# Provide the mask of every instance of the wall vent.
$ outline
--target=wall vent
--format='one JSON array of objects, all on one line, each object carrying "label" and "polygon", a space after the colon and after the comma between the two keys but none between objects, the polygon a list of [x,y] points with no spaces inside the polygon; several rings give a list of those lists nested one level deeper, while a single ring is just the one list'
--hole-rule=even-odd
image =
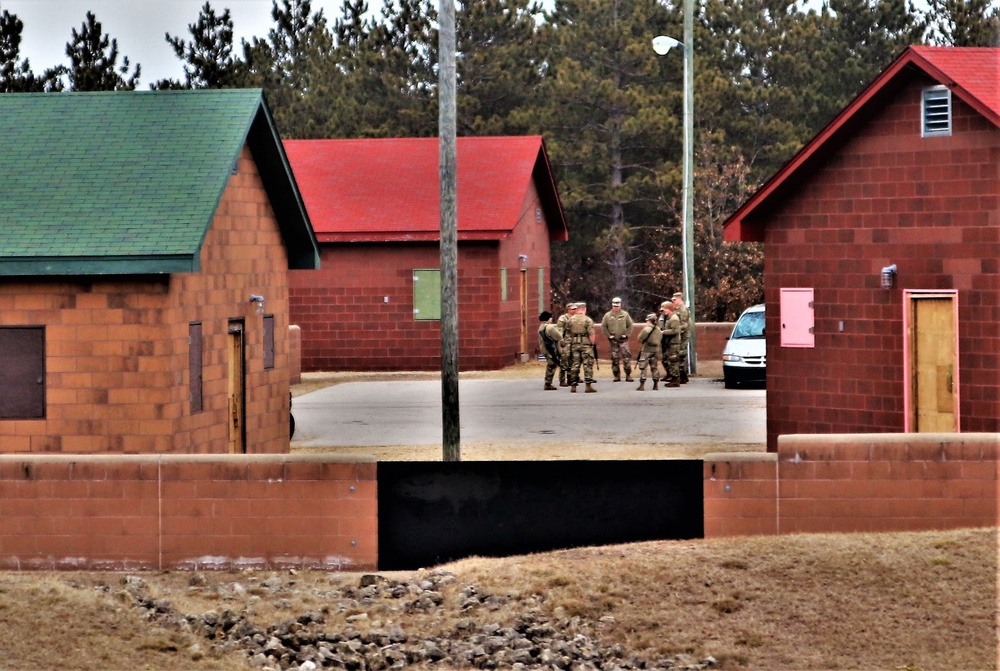
[{"label": "wall vent", "polygon": [[945,86],[937,86],[925,89],[922,96],[922,137],[947,136],[952,134],[951,111],[951,92]]}]

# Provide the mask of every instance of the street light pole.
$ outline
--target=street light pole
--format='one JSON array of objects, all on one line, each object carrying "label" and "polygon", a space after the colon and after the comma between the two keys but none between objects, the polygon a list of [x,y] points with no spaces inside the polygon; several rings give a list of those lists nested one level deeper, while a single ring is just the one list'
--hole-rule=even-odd
[{"label": "street light pole", "polygon": [[683,81],[684,85],[683,112],[683,182],[682,205],[682,254],[683,292],[690,316],[689,347],[687,359],[690,373],[697,373],[697,357],[695,319],[694,247],[693,190],[693,102],[694,94],[693,51],[694,27],[693,16],[694,0],[684,0],[683,42],[664,36],[659,36],[653,39],[653,49],[659,55],[664,55],[674,46],[683,45],[684,61]]}]

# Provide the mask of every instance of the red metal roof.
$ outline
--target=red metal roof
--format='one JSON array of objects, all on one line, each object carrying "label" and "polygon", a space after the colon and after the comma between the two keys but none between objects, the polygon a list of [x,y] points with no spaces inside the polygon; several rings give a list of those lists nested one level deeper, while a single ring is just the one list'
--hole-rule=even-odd
[{"label": "red metal roof", "polygon": [[911,46],[905,51],[821,131],[725,221],[724,239],[734,241],[763,241],[762,219],[770,204],[777,202],[781,195],[808,176],[810,166],[828,156],[876,111],[889,102],[898,90],[916,74],[922,73],[950,89],[954,95],[975,109],[993,124],[1000,127],[1000,48]]},{"label": "red metal roof", "polygon": [[[439,138],[401,138],[395,139],[285,140],[284,146],[319,242],[401,241],[437,241],[440,233]],[[462,137],[457,139],[457,207],[459,240],[498,240],[509,235],[523,214],[527,193],[533,177],[539,197],[537,205],[545,214],[551,240],[567,240],[567,228],[542,136],[511,137]]]}]

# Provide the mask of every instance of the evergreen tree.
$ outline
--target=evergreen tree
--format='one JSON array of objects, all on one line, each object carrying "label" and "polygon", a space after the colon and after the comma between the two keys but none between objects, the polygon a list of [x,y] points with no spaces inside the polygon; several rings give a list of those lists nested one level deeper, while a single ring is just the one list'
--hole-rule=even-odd
[{"label": "evergreen tree", "polygon": [[990,8],[994,3],[989,0],[929,0],[931,21],[933,22],[936,41],[941,44],[962,47],[993,47],[1000,46],[1000,7]]},{"label": "evergreen tree", "polygon": [[542,75],[543,62],[535,17],[541,13],[541,7],[532,0],[460,0],[457,17],[457,85],[458,131],[460,135],[497,135],[526,133],[533,124],[531,109]]},{"label": "evergreen tree", "polygon": [[[633,279],[642,274],[634,241],[636,225],[675,226],[677,219],[656,210],[655,203],[664,200],[661,173],[667,172],[666,187],[675,189],[680,183],[679,165],[681,153],[679,114],[681,86],[664,94],[659,63],[650,46],[655,27],[671,24],[662,4],[653,0],[564,0],[557,3],[543,31],[548,69],[540,94],[549,103],[538,115],[556,164],[563,203],[573,227],[572,244],[557,246],[553,258],[553,275],[562,274],[574,296],[604,303],[613,295],[621,296],[626,306],[637,303]],[[670,32],[678,33],[676,21]]]},{"label": "evergreen tree", "polygon": [[192,37],[192,41],[185,43],[181,38],[165,33],[165,38],[177,57],[184,62],[185,81],[181,83],[174,80],[162,80],[153,85],[153,88],[163,89],[170,88],[224,88],[233,86],[236,78],[236,63],[233,56],[233,24],[229,9],[225,9],[219,16],[207,1],[200,11],[197,23],[188,25],[188,31]]},{"label": "evergreen tree", "polygon": [[0,15],[0,92],[29,92],[58,91],[62,89],[62,84],[59,78],[61,69],[48,70],[42,77],[37,77],[33,74],[28,59],[19,60],[23,28],[23,22],[15,15],[4,9]]},{"label": "evergreen tree", "polygon": [[134,90],[139,80],[141,66],[136,63],[135,72],[125,80],[129,73],[129,58],[123,57],[121,67],[118,66],[118,47],[117,40],[103,34],[101,23],[97,21],[94,14],[88,11],[80,32],[72,28],[72,41],[66,45],[66,55],[70,58],[71,66],[68,72],[71,91]]}]

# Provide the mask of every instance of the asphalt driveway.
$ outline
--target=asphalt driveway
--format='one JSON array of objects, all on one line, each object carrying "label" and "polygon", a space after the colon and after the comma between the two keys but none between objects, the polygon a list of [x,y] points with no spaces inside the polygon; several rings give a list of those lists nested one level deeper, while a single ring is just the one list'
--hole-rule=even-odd
[{"label": "asphalt driveway", "polygon": [[[696,377],[680,388],[652,390],[648,380],[646,392],[636,392],[637,383],[598,381],[596,394],[570,393],[568,388],[543,392],[541,379],[483,379],[459,380],[461,438],[462,442],[495,441],[574,441],[584,443],[715,444],[724,452],[726,445],[764,445],[766,441],[765,389],[724,389],[721,380]],[[297,424],[292,446],[302,448],[328,446],[441,445],[441,386],[439,380],[346,382],[296,397],[293,409]]]}]

